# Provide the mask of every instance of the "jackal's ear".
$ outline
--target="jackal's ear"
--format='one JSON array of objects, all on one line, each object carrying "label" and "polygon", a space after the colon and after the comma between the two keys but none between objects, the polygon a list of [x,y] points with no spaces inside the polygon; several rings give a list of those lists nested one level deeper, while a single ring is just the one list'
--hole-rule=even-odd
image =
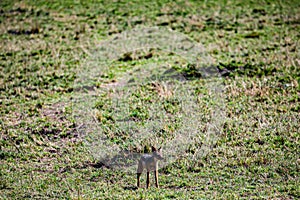
[{"label": "jackal's ear", "polygon": [[155,147],[153,145],[152,148],[152,152],[157,151]]},{"label": "jackal's ear", "polygon": [[163,148],[161,147],[157,150],[159,151]]}]

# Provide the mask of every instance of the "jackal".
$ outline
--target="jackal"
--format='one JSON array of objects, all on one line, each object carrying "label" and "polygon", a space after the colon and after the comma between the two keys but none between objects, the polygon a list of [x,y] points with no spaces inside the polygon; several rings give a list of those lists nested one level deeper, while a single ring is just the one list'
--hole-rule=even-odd
[{"label": "jackal", "polygon": [[144,169],[146,168],[147,172],[147,183],[146,181],[147,188],[149,187],[149,183],[150,183],[149,179],[150,171],[154,171],[155,177],[155,183],[157,188],[159,188],[158,181],[158,162],[159,160],[163,160],[161,149],[160,147],[157,151],[156,148],[152,146],[152,154],[144,154],[140,159],[138,163],[137,176],[137,187],[141,186],[140,185],[140,177]]}]

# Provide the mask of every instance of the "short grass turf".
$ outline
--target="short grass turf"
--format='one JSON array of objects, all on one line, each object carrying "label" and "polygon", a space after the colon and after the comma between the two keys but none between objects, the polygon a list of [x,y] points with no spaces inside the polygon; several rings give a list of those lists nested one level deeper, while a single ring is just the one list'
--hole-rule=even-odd
[{"label": "short grass turf", "polygon": [[[300,2],[295,0],[281,1],[170,1],[164,0],[155,2],[149,1],[11,1],[1,0],[0,5],[0,95],[1,100],[0,121],[0,195],[1,199],[144,199],[300,199],[299,176],[299,133],[300,59],[299,55],[300,21]],[[74,84],[85,61],[99,42],[140,25],[166,27],[185,34],[205,47],[209,55],[214,58],[217,68],[222,72],[223,98],[226,109],[226,119],[220,131],[220,136],[207,155],[195,161],[182,155],[174,162],[159,171],[161,188],[135,189],[135,174],[125,172],[100,165],[98,160],[91,153],[85,142],[85,135],[78,130],[81,125],[73,115],[73,104],[67,104],[77,90]],[[94,86],[100,89],[107,84],[116,82],[134,67],[142,66],[146,63],[164,62],[165,58],[175,70],[193,78],[189,83],[196,89],[195,95],[203,95],[200,104],[204,116],[209,116],[211,111],[204,106],[209,95],[202,86],[207,80],[199,75],[187,64],[180,65],[172,60],[172,56],[161,51],[155,49],[152,56],[133,56],[129,59],[119,59],[108,67],[108,75],[103,75]],[[106,129],[111,142],[128,149],[130,145],[122,140],[126,135],[113,129],[115,121],[111,119],[110,92],[104,91],[94,109],[98,109],[97,122]],[[147,119],[147,108],[156,101],[160,94],[153,92],[153,84],[146,84],[136,87],[132,97],[132,105],[140,105],[131,116],[142,120]],[[161,102],[174,117],[181,112],[172,101]],[[176,128],[176,117],[171,120],[164,136],[166,140]],[[191,149],[200,148],[200,144],[194,144]],[[200,123],[209,120],[204,117]]]}]

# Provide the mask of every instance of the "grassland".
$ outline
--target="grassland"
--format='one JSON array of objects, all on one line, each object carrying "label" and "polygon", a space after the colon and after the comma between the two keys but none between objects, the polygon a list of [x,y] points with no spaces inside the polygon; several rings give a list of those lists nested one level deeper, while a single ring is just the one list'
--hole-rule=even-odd
[{"label": "grassland", "polygon": [[[300,27],[300,1],[170,1],[164,0],[156,2],[146,1],[5,1],[0,1],[0,108],[0,199],[202,199],[300,199],[299,167],[300,81],[300,53],[299,49]],[[201,147],[202,141],[193,143],[183,155],[179,156],[177,160],[160,169],[160,189],[152,188],[148,190],[135,188],[135,174],[104,166],[94,155],[86,142],[88,132],[81,128],[83,124],[74,116],[74,98],[78,91],[75,82],[99,43],[125,31],[130,30],[141,25],[148,27],[156,26],[163,28],[167,27],[184,34],[205,47],[207,54],[213,58],[215,67],[220,71],[223,90],[222,102],[226,109],[226,116],[217,139],[206,155],[196,160],[190,159],[194,152]],[[205,86],[213,79],[203,77],[199,71],[177,56],[158,50],[152,49],[145,52],[131,52],[110,63],[102,74],[90,85],[100,93],[93,108],[96,112],[96,123],[103,130],[111,144],[119,145],[123,149],[141,153],[150,146],[153,140],[146,139],[137,145],[133,144],[128,133],[119,131],[114,113],[114,97],[116,90],[110,90],[107,86],[111,84],[118,84],[123,77],[140,78],[133,70],[153,64],[157,66],[168,66],[186,78],[185,86],[193,89],[198,108],[201,112],[199,123],[199,133],[205,132],[208,128],[205,124],[211,119],[211,95]],[[129,118],[137,123],[131,129],[139,129],[151,116],[148,111],[156,104],[170,114],[166,128],[158,131],[158,135],[153,136],[162,144],[170,139],[175,131],[184,124],[178,119],[182,112],[177,99],[172,97],[172,90],[167,89],[159,82],[150,81],[139,84],[129,93],[127,99],[131,104]],[[118,92],[124,93],[126,88],[119,87]]]}]

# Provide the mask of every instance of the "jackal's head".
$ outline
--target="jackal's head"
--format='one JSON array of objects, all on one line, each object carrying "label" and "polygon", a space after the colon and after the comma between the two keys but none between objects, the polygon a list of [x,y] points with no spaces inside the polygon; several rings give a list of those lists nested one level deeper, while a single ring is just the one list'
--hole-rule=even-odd
[{"label": "jackal's head", "polygon": [[152,153],[155,158],[159,160],[163,160],[164,159],[162,154],[162,150],[161,147],[157,150],[156,148],[152,146]]}]

